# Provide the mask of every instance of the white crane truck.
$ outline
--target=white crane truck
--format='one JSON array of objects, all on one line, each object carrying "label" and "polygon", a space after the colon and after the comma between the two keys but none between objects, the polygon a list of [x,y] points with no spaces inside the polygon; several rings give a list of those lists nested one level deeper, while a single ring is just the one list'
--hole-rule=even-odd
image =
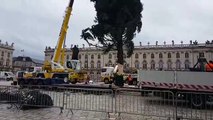
[{"label": "white crane truck", "polygon": [[[114,72],[115,74],[117,70],[117,65],[114,67],[103,67],[101,70],[101,82],[102,80],[105,84],[109,84],[110,82],[110,84],[114,82],[113,80],[114,76]],[[137,79],[138,75],[137,73],[137,69],[128,68],[130,69],[125,69],[124,72],[123,76],[124,82],[128,83],[130,85],[137,85],[137,81],[138,83]],[[130,78],[131,80],[128,79]]]}]

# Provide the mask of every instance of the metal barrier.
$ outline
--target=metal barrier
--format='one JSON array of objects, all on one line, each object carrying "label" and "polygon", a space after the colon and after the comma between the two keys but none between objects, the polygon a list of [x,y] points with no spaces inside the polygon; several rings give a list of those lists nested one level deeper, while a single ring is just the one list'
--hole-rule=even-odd
[{"label": "metal barrier", "polygon": [[175,117],[174,106],[174,96],[172,92],[164,91],[160,91],[136,90],[118,89],[116,92],[116,111],[119,115],[119,117],[122,113],[127,114],[132,114],[146,116],[152,117],[152,119],[169,118],[173,118]]},{"label": "metal barrier", "polygon": [[23,109],[29,109],[35,107],[57,107],[63,109],[63,91],[61,90],[54,91],[54,87],[46,86],[39,87],[35,86],[25,86],[22,88],[11,86],[1,86],[0,97],[0,102],[6,102],[11,104],[11,107],[15,106],[16,108]]},{"label": "metal barrier", "polygon": [[176,107],[176,118],[183,119],[208,120],[212,120],[213,118],[213,94],[211,93],[205,93],[187,92],[177,92],[176,95],[175,105]]},{"label": "metal barrier", "polygon": [[18,96],[17,95],[18,91],[18,87],[10,86],[0,86],[0,103],[9,103],[7,102],[12,103],[13,103],[17,102]]},{"label": "metal barrier", "polygon": [[139,119],[158,119],[183,120],[181,119],[212,120],[213,118],[213,93],[205,93],[183,92],[175,92],[175,94],[170,91],[146,90],[133,89],[121,88],[112,89],[88,88],[72,88],[53,86],[24,86],[24,88],[21,88],[13,86],[0,86],[0,103],[9,103],[16,108],[20,109],[21,108],[44,107],[54,107],[59,108],[62,110],[66,109],[73,113],[72,110],[78,110],[99,112],[103,112],[108,114],[111,113],[115,113],[118,118],[126,118],[127,113],[129,115],[139,116]]},{"label": "metal barrier", "polygon": [[[64,88],[58,88],[54,86],[39,86],[41,87],[35,86],[25,86],[23,90],[25,90],[25,89],[33,93],[29,95],[34,95],[35,98],[38,98],[38,101],[36,102],[36,106],[45,107],[54,107],[63,109],[64,107],[63,101],[64,97],[63,99],[64,93]],[[26,103],[23,105],[31,105],[27,103]]]},{"label": "metal barrier", "polygon": [[74,110],[79,110],[92,111],[101,112],[112,113],[113,111],[113,91],[109,89],[90,89],[72,88],[68,88],[65,90],[64,103],[64,107],[65,109]]}]

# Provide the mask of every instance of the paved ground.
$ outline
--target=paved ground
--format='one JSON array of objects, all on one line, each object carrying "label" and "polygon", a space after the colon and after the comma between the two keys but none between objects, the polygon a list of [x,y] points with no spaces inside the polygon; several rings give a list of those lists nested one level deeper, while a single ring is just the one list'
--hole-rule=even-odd
[{"label": "paved ground", "polygon": [[0,107],[0,120],[71,120],[69,119],[76,120],[106,120],[106,114],[102,113],[91,112],[75,111],[73,116],[69,111],[69,113],[67,116],[68,110],[64,111],[64,113],[60,114],[60,109],[58,108],[46,108],[42,109],[28,110],[18,110],[14,108],[10,109],[6,108],[11,105],[1,104]]},{"label": "paved ground", "polygon": [[[110,114],[111,118],[107,118],[107,114],[105,113],[96,112],[78,111],[73,111],[74,115],[73,115],[67,110],[63,111],[62,115],[61,113],[60,115],[60,109],[58,108],[47,108],[41,109],[29,110],[21,111],[23,110],[18,111],[17,109],[10,109],[6,108],[10,105],[2,104],[0,106],[0,120],[115,120],[118,115]],[[145,117],[141,116],[133,115],[122,114],[121,117],[122,120],[167,120],[167,118],[160,118],[151,116]]]},{"label": "paved ground", "polygon": [[10,81],[0,80],[0,85],[6,85],[10,86],[12,82],[13,81]]}]

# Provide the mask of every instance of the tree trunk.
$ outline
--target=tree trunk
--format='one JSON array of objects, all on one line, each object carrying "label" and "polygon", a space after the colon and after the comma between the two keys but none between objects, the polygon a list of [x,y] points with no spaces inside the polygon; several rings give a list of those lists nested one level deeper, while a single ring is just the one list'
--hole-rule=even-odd
[{"label": "tree trunk", "polygon": [[117,34],[117,57],[118,61],[117,59],[118,66],[118,70],[117,74],[120,75],[124,74],[123,73],[123,62],[124,64],[123,55],[123,46],[122,35],[122,31],[120,28],[118,31],[119,34]]}]

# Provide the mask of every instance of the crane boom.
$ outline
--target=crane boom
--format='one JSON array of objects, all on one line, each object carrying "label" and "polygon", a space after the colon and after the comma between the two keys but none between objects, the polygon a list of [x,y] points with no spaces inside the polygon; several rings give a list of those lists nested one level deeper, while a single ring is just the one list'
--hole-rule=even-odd
[{"label": "crane boom", "polygon": [[66,10],[65,16],[63,22],[60,32],[57,45],[55,51],[54,50],[54,55],[52,59],[53,62],[58,63],[59,63],[60,58],[63,44],[64,44],[66,35],[67,33],[68,25],[70,17],[72,11],[72,7],[74,2],[74,0],[70,0],[69,5]]},{"label": "crane boom", "polygon": [[[71,59],[71,60],[68,59],[64,60],[65,52],[65,42],[68,26],[69,21],[72,10],[72,5],[73,7],[74,0],[70,0],[68,7],[66,9],[65,14],[61,28],[59,36],[56,47],[54,51],[54,55],[51,61],[46,60],[43,65],[42,68],[43,71],[31,73],[24,75],[22,79],[21,77],[18,81],[21,85],[26,85],[30,84],[37,85],[47,85],[62,84],[66,84],[73,83],[74,84],[78,82],[82,82],[89,79],[88,78],[87,72],[83,71],[80,66],[80,61],[75,59]],[[24,82],[25,80],[29,82]],[[78,52],[79,51],[75,52],[77,54]]]}]

